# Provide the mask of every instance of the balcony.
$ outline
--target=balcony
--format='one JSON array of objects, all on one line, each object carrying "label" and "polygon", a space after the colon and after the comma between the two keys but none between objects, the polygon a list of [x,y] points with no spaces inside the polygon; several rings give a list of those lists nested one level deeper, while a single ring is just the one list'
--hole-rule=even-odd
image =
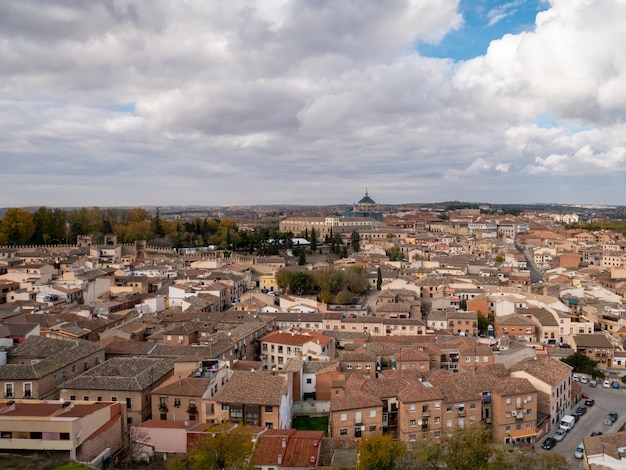
[{"label": "balcony", "polygon": [[425,417],[429,417],[430,415],[430,411],[428,410],[423,410],[422,412],[422,416]]},{"label": "balcony", "polygon": [[457,412],[458,412],[458,416],[463,417],[467,414],[466,413],[464,409],[458,409]]},{"label": "balcony", "polygon": [[167,413],[168,411],[168,406],[165,404],[160,404],[159,407],[159,411],[162,412]]}]

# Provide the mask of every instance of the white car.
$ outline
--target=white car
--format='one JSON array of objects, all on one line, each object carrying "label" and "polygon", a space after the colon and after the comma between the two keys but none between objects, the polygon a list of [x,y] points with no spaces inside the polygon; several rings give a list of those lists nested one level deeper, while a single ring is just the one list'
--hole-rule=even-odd
[{"label": "white car", "polygon": [[586,384],[588,383],[588,379],[587,376],[583,376],[585,375],[581,376],[580,377],[580,383]]},{"label": "white car", "polygon": [[583,443],[580,443],[578,447],[576,448],[574,453],[574,457],[578,459],[583,459],[584,457],[584,448]]},{"label": "white car", "polygon": [[561,429],[558,429],[553,436],[556,441],[561,442],[567,434],[565,430]]},{"label": "white car", "polygon": [[603,383],[603,387],[606,388],[610,388],[611,386],[611,384],[609,380],[604,380]]}]

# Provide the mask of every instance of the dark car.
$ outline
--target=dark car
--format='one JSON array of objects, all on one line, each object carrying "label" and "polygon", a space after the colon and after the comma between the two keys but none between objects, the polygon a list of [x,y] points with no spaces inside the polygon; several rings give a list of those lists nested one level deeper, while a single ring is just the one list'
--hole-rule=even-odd
[{"label": "dark car", "polygon": [[593,432],[592,430],[591,437],[602,435],[604,434],[600,431],[594,430]]},{"label": "dark car", "polygon": [[611,424],[616,422],[618,418],[618,414],[615,412],[611,412],[607,415],[607,419]]},{"label": "dark car", "polygon": [[586,401],[585,399],[585,405],[589,407],[594,405],[595,404],[595,400],[593,399],[589,399],[589,397]]},{"label": "dark car", "polygon": [[544,442],[542,446],[543,449],[548,450],[549,450],[555,447],[557,443],[556,439],[555,439],[551,437],[547,437]]},{"label": "dark car", "polygon": [[620,387],[619,383],[617,381],[613,381],[611,384],[611,388],[615,389],[619,389]]},{"label": "dark car", "polygon": [[585,414],[587,410],[586,407],[578,407],[575,412],[576,415],[581,416]]}]

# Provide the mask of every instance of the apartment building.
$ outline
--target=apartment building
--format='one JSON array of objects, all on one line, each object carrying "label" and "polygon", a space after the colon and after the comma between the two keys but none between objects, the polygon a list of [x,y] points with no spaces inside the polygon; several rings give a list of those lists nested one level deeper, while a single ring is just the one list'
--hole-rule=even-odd
[{"label": "apartment building", "polygon": [[261,359],[266,369],[275,368],[279,370],[283,369],[288,359],[295,357],[301,357],[307,360],[321,360],[326,361],[334,356],[334,344],[331,338],[316,331],[305,332],[286,330],[276,330],[260,338],[261,352]]}]

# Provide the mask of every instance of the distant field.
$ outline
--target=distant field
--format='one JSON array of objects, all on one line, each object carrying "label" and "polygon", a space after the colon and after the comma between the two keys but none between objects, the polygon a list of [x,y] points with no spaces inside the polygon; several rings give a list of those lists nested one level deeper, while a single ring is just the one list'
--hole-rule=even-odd
[{"label": "distant field", "polygon": [[310,417],[298,416],[293,418],[292,427],[299,430],[311,430],[324,431],[327,436],[329,418],[326,416],[314,417]]}]

